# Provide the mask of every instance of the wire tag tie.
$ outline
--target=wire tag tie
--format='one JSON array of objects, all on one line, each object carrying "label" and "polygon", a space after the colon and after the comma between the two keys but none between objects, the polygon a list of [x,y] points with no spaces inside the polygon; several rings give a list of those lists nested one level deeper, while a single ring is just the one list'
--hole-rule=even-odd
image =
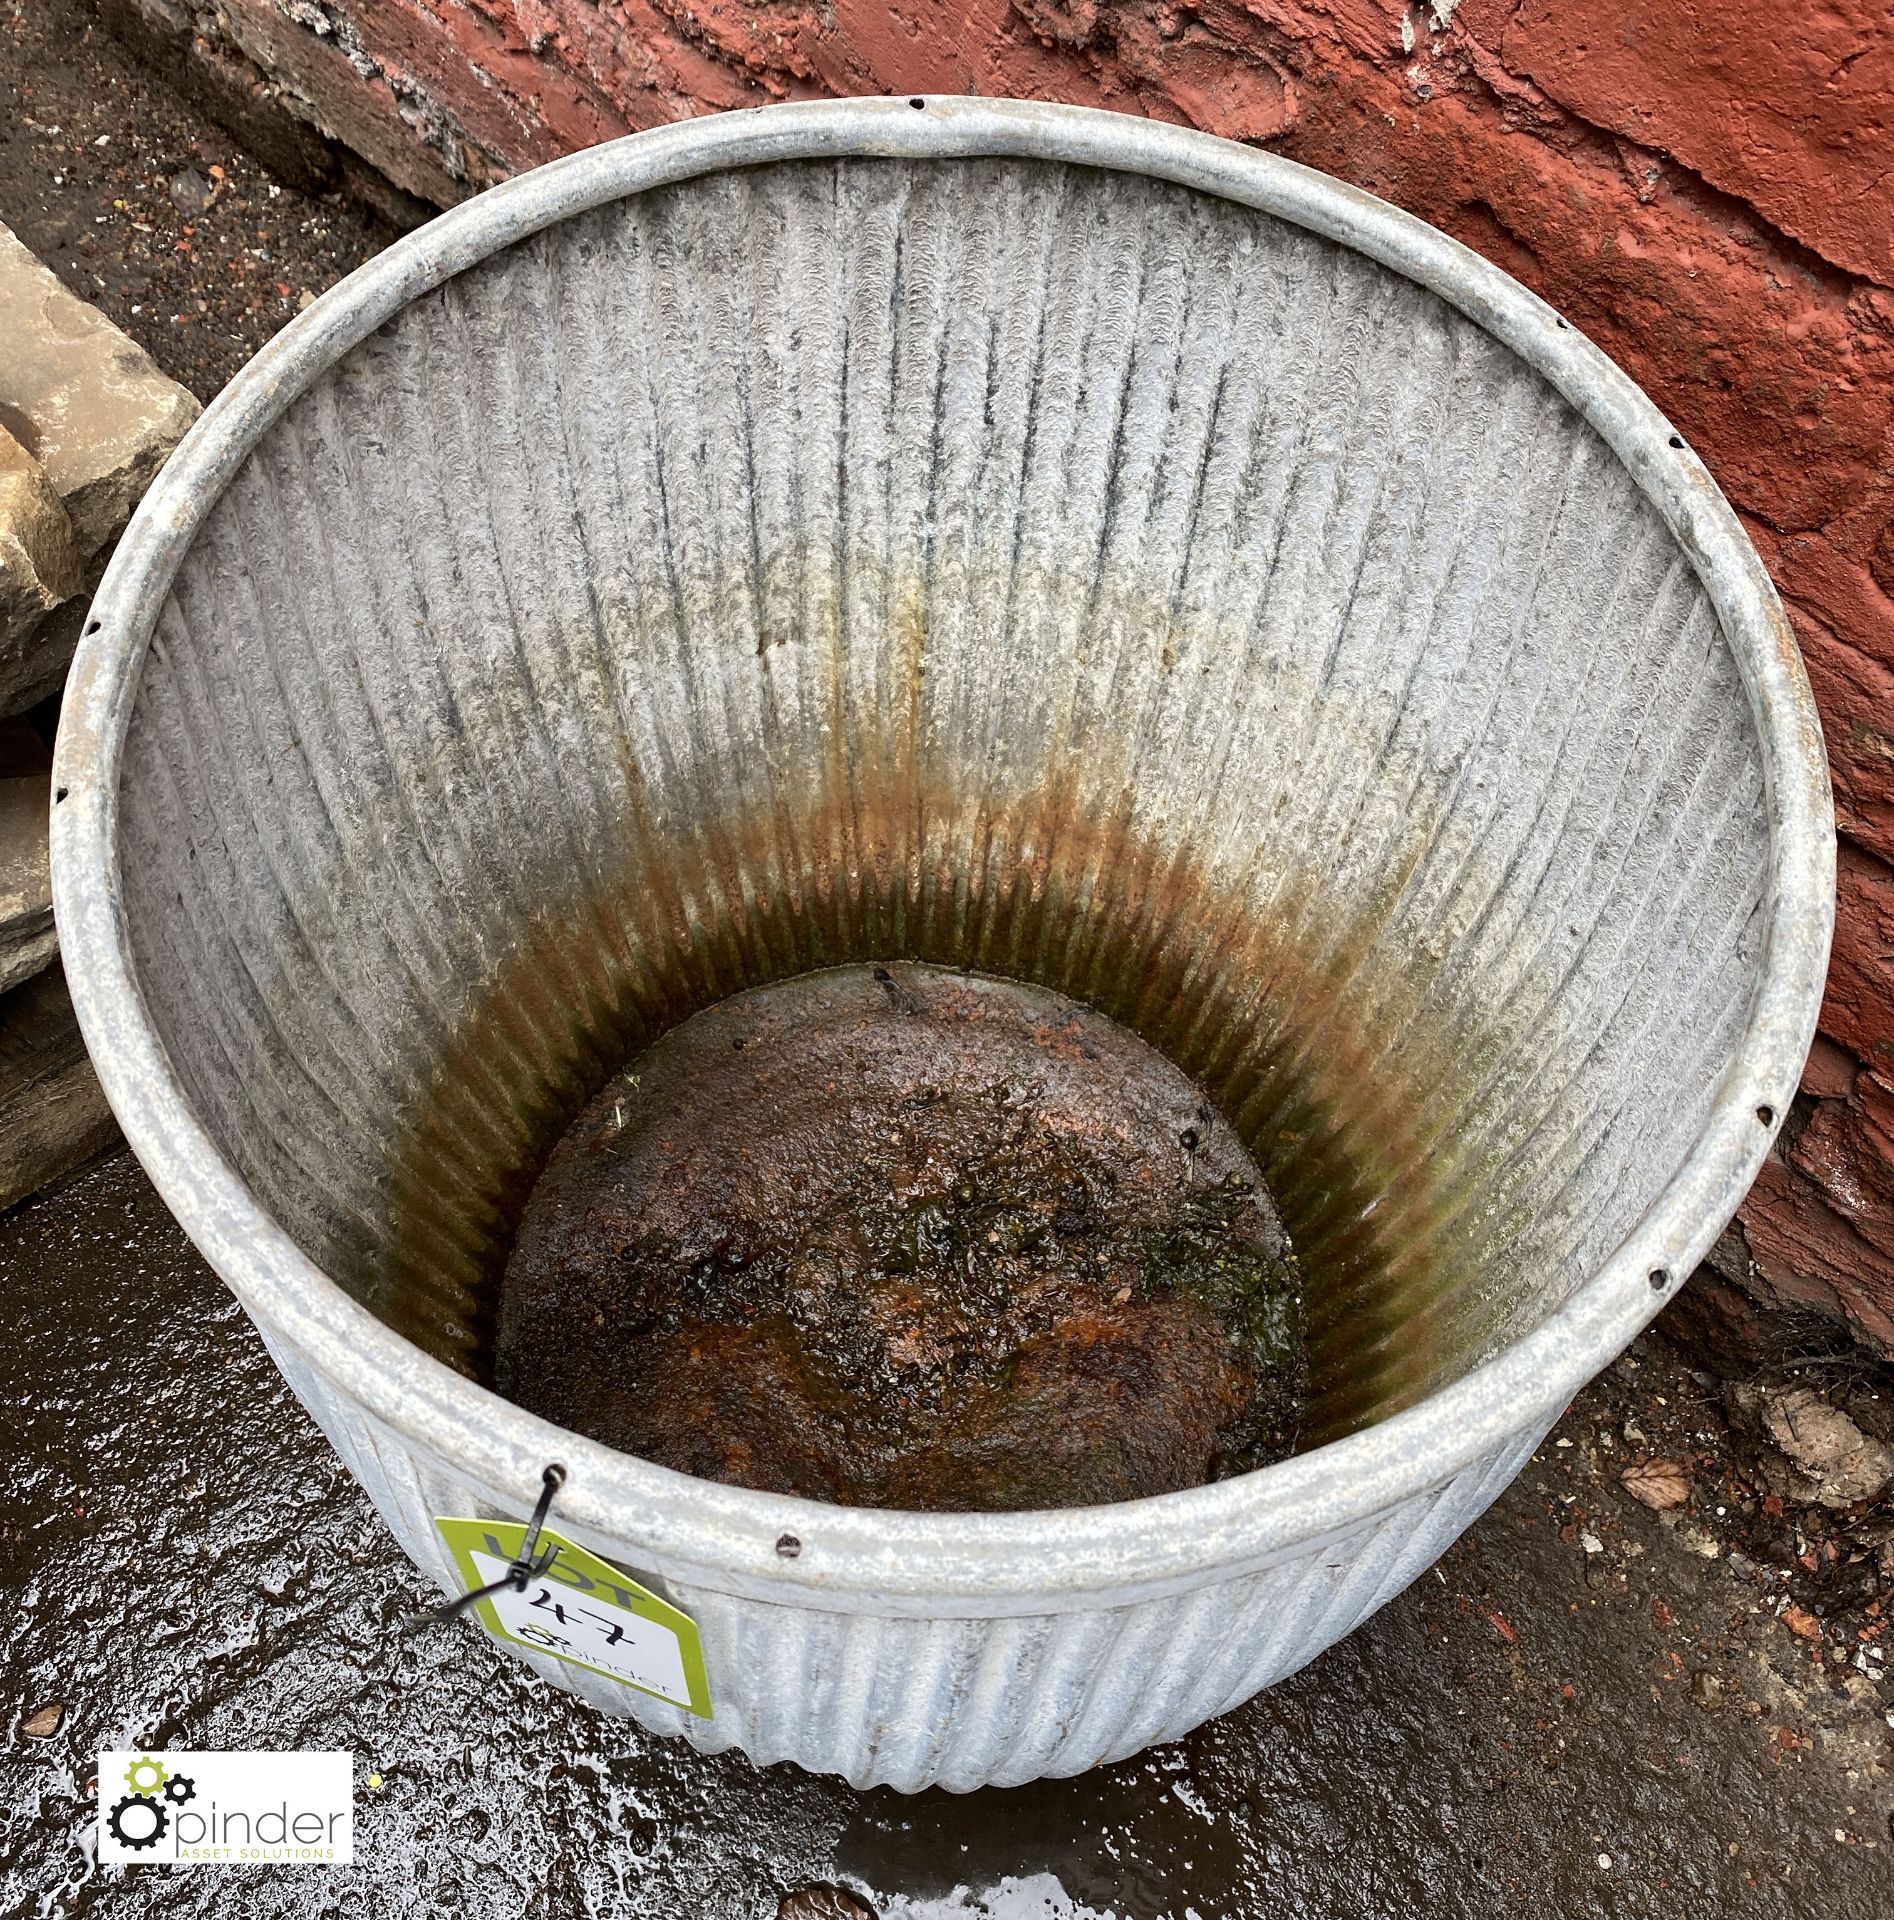
[{"label": "wire tag tie", "polygon": [[507,1572],[496,1580],[466,1592],[438,1606],[411,1616],[408,1623],[411,1630],[447,1623],[481,1601],[507,1589],[523,1593],[531,1581],[545,1573],[557,1557],[559,1549],[556,1544],[536,1554],[539,1539],[555,1497],[567,1477],[563,1466],[550,1463],[542,1474],[542,1489],[517,1554]]}]

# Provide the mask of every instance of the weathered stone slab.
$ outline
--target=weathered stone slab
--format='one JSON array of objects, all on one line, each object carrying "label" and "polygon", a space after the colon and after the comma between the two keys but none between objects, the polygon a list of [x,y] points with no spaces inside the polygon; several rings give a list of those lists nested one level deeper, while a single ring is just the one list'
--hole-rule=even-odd
[{"label": "weathered stone slab", "polygon": [[0,347],[0,424],[32,454],[66,508],[80,556],[86,560],[100,553],[120,532],[146,488],[201,409],[187,390],[163,375],[147,354],[94,308],[76,297],[7,229],[0,225],[0,313],[5,315],[4,345]]},{"label": "weathered stone slab", "polygon": [[80,555],[66,508],[41,466],[11,434],[0,427],[0,661],[54,609],[81,589],[83,578]]},{"label": "weathered stone slab", "polygon": [[60,690],[78,642],[89,605],[89,596],[100,568],[95,567],[85,589],[63,603],[35,627],[8,645],[0,646],[0,715],[18,715]]},{"label": "weathered stone slab", "polygon": [[57,954],[48,862],[48,782],[45,777],[29,775],[0,779],[0,994],[45,969]]},{"label": "weathered stone slab", "polygon": [[71,1174],[117,1145],[120,1135],[84,1048],[61,969],[54,966],[0,998],[0,1212]]}]

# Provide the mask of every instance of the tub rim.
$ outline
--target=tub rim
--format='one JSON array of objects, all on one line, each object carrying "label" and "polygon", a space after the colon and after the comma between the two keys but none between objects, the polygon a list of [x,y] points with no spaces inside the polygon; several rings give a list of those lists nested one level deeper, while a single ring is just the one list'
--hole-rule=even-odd
[{"label": "tub rim", "polygon": [[[142,501],[95,595],[67,684],[54,761],[50,838],[55,913],[72,1001],[105,1094],[134,1152],[177,1221],[255,1321],[344,1395],[481,1499],[524,1514],[549,1460],[568,1468],[555,1522],[605,1551],[734,1590],[848,1611],[1058,1613],[1221,1581],[1324,1538],[1349,1534],[1539,1435],[1657,1312],[1720,1234],[1755,1176],[1796,1091],[1821,1002],[1834,915],[1835,829],[1821,729],[1800,654],[1764,566],[1707,470],[1631,378],[1546,303],[1465,246],[1374,196],[1286,159],[1197,131],[1096,109],[1022,101],[916,96],[784,104],[696,118],[586,149],[490,188],[398,241],[319,298],[257,354],[207,407]],[[192,1111],[138,987],[116,854],[120,760],[151,634],[179,562],[244,458],[286,408],[347,351],[421,294],[534,232],[627,196],[737,166],[847,157],[922,160],[1010,157],[1148,175],[1262,211],[1351,248],[1437,293],[1546,377],[1617,454],[1688,556],[1712,601],[1748,691],[1764,766],[1771,863],[1760,974],[1747,1025],[1704,1124],[1657,1197],[1596,1272],[1542,1323],[1445,1389],[1362,1432],[1236,1479],[1125,1503],[1024,1514],[933,1514],[847,1507],[708,1483],[603,1446],[531,1415],[414,1347],[333,1282],[262,1208]]]}]

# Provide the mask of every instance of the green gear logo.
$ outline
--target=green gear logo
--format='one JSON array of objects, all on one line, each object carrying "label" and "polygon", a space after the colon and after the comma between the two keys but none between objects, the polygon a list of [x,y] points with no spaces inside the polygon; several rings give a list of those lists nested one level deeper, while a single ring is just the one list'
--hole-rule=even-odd
[{"label": "green gear logo", "polygon": [[148,1755],[143,1755],[131,1763],[126,1770],[126,1783],[135,1795],[152,1796],[162,1790],[170,1776],[167,1768],[158,1760]]}]

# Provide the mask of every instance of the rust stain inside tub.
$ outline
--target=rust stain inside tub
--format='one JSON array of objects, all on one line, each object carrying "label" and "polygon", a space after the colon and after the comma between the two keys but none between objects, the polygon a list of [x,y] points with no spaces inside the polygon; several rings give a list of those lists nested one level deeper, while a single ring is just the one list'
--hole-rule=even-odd
[{"label": "rust stain inside tub", "polygon": [[561,1141],[532,1193],[502,1287],[495,1358],[500,1389],[533,1411],[627,1451],[706,1478],[849,1504],[964,1511],[1089,1505],[1175,1490],[1281,1459],[1295,1447],[1309,1387],[1300,1272],[1257,1168],[1196,1086],[1165,1058],[1102,1015],[1048,990],[919,964],[836,967],[737,995],[677,1026],[608,1081]]},{"label": "rust stain inside tub", "polygon": [[[577,1257],[570,1311],[526,1313],[528,1263],[543,1288],[554,1261],[551,1194],[590,1185],[620,1240],[655,1260],[666,1201],[634,1194],[626,1156],[683,1179],[637,1131],[643,1109],[610,1086],[639,1057],[666,1061],[669,1036],[707,1032],[806,974],[855,972],[863,1009],[894,1007],[872,969],[930,968],[975,996],[997,976],[1016,994],[1070,994],[1060,1005],[1170,1074],[1218,1116],[1189,1167],[1180,1122],[1121,1152],[1191,1183],[1178,1190],[1200,1217],[1214,1182],[1234,1172],[1280,1214],[1301,1281],[1308,1384],[1295,1444],[1305,1450],[1401,1409],[1473,1361],[1504,1326],[1511,1200],[1464,1143],[1469,1106],[1507,1095],[1481,1009],[1444,1001],[1427,957],[1382,941],[1402,884],[1337,902],[1288,878],[1269,891],[1155,840],[1071,782],[1010,809],[975,807],[943,786],[926,790],[921,829],[903,826],[868,773],[866,801],[660,819],[640,804],[601,874],[551,872],[533,883],[546,905],[466,1001],[414,1107],[386,1195],[389,1254],[360,1280],[376,1311],[428,1350],[552,1417],[603,1435],[657,1411],[653,1396],[586,1414],[560,1344],[588,1338],[619,1354],[637,1317],[627,1265]],[[717,1175],[734,1191],[763,1146],[791,1130],[731,1084],[665,1138],[705,1162],[719,1099],[755,1133]],[[1226,1381],[1197,1402],[1201,1478],[1239,1460],[1229,1412],[1247,1389]],[[695,1367],[705,1432],[714,1433],[703,1339],[665,1383],[676,1422]],[[1164,1230],[1163,1199],[1154,1185],[1121,1246]],[[753,1270],[744,1335],[755,1349],[772,1312]],[[745,1042],[724,1064],[754,1070],[768,1055]],[[820,1236],[813,1215],[777,1220],[783,1234]],[[996,1034],[999,999],[960,1036]],[[737,1472],[700,1438],[700,1471]],[[1014,1177],[990,1135],[995,1194]],[[1106,1114],[1118,1074],[1095,1088],[1095,1113]],[[906,989],[944,1015],[939,985]],[[927,1060],[914,1058],[905,1093],[917,1098]],[[1151,1305],[1135,1288],[1113,1325]],[[911,1020],[892,1029],[913,1042],[934,1029]],[[900,1161],[896,1142],[873,1141],[884,1163]],[[672,1244],[695,1245],[672,1217]],[[1179,1232],[1205,1228],[1188,1210]]]}]

